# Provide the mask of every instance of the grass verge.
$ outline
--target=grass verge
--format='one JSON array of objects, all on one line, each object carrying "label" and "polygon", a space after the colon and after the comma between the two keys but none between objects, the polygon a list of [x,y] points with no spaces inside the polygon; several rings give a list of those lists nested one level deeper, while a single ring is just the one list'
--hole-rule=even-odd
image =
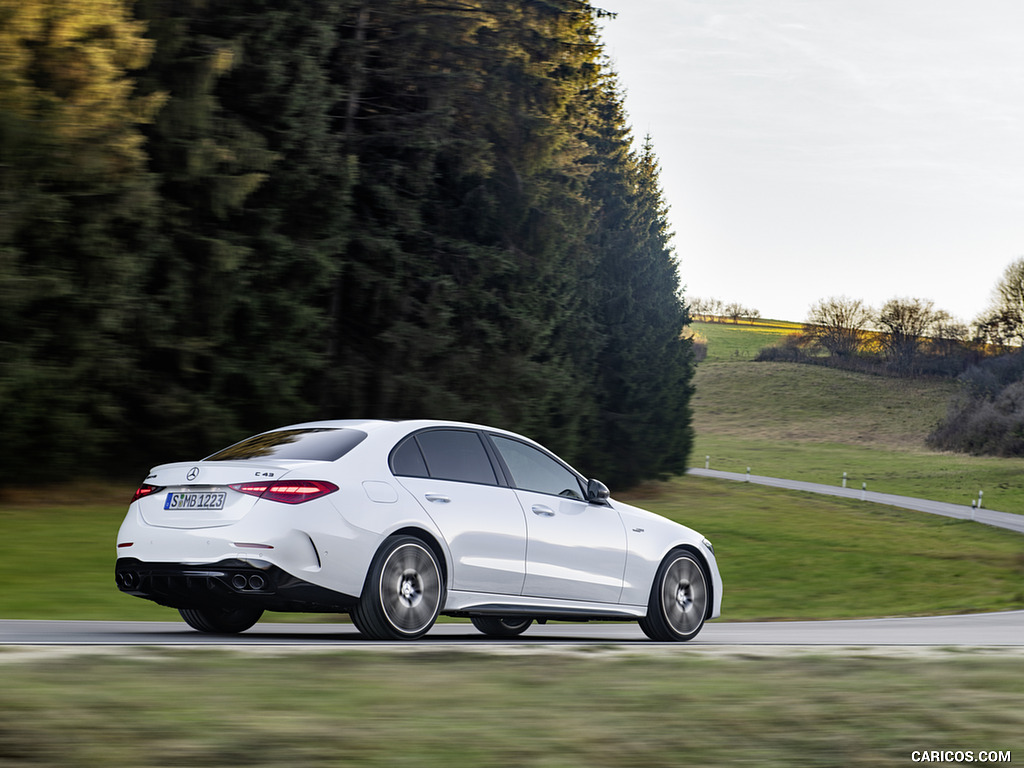
[{"label": "grass verge", "polygon": [[4,664],[0,699],[0,764],[97,767],[343,765],[424,768],[452,766],[566,768],[713,766],[907,766],[914,751],[937,749],[1018,751],[1024,730],[1024,712],[1019,705],[1019,659],[1002,657],[917,659],[791,657],[712,659],[682,650],[663,656],[624,656],[596,651],[588,655],[549,654],[537,649],[520,656],[415,651],[411,654],[317,653],[266,658],[207,651],[146,651],[144,656],[107,658],[92,655]]}]

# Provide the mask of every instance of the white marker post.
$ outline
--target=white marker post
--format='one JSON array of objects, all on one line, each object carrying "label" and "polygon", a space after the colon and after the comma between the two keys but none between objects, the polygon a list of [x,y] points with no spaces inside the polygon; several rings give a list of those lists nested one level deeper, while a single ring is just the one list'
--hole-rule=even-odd
[{"label": "white marker post", "polygon": [[706,455],[705,460],[705,469],[708,470],[710,466],[710,455]]},{"label": "white marker post", "polygon": [[979,490],[977,504],[977,509],[981,509],[983,505],[982,503],[983,499],[983,491]]},{"label": "white marker post", "polygon": [[862,494],[861,499],[862,501],[866,500],[866,482],[862,482]]},{"label": "white marker post", "polygon": [[751,468],[748,466],[746,470],[746,482],[750,482],[750,476]]},{"label": "white marker post", "polygon": [[847,488],[847,472],[843,472],[842,484],[842,488],[845,489]]}]

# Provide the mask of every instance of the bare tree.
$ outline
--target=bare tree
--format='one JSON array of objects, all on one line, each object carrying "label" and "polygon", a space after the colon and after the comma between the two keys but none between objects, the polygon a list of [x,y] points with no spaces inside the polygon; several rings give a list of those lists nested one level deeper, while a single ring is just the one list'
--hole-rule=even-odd
[{"label": "bare tree", "polygon": [[961,322],[944,310],[937,310],[934,314],[931,326],[931,349],[933,353],[941,357],[948,357],[955,354],[959,351],[965,349],[971,338],[971,332],[967,325]]},{"label": "bare tree", "polygon": [[834,357],[850,357],[859,350],[862,334],[872,316],[871,308],[865,305],[863,301],[840,296],[820,300],[810,308],[804,330],[804,336],[817,345],[825,349]]},{"label": "bare tree", "polygon": [[989,343],[1024,345],[1024,256],[1009,264],[994,289],[991,308],[976,322],[981,334]]},{"label": "bare tree", "polygon": [[737,302],[731,302],[725,306],[724,311],[725,316],[729,318],[733,323],[737,323],[739,319],[745,315],[745,308]]},{"label": "bare tree", "polygon": [[929,334],[938,316],[933,301],[914,298],[893,298],[886,302],[875,318],[876,322],[883,333],[881,341],[887,353],[891,365],[902,374],[911,370],[919,348]]}]

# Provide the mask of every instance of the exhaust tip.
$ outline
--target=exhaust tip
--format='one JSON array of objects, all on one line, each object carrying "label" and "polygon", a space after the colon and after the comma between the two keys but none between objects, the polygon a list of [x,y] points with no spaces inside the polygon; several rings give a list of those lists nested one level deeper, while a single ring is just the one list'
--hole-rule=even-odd
[{"label": "exhaust tip", "polygon": [[248,582],[249,587],[254,590],[261,590],[266,586],[266,582],[263,576],[257,574],[249,577]]},{"label": "exhaust tip", "polygon": [[242,574],[236,574],[232,577],[231,582],[232,586],[236,589],[241,590],[245,589],[247,585],[246,577]]}]

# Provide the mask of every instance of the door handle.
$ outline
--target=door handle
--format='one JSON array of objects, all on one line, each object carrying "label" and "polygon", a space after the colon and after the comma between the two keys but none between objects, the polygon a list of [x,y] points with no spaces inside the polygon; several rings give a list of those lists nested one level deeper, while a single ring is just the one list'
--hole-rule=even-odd
[{"label": "door handle", "polygon": [[555,515],[555,513],[551,508],[541,504],[537,504],[532,506],[533,513],[539,516],[547,517],[551,517]]},{"label": "door handle", "polygon": [[442,494],[430,493],[425,495],[426,500],[435,503],[441,503],[446,504],[451,501],[449,497]]}]

